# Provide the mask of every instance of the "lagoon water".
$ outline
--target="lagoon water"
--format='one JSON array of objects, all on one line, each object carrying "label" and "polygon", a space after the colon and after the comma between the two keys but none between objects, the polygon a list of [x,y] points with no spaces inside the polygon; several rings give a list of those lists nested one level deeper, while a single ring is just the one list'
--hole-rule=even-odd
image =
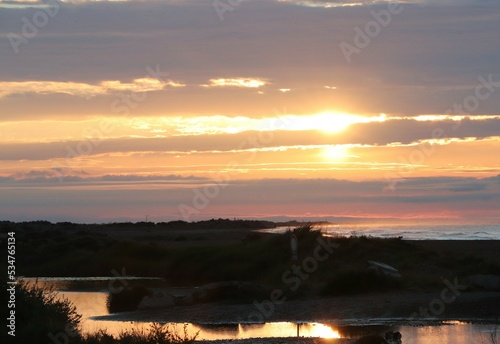
[{"label": "lagoon water", "polygon": [[[214,340],[223,339],[230,340],[254,338],[289,337],[297,337],[297,327],[299,327],[299,337],[346,338],[353,338],[369,333],[391,331],[400,331],[403,337],[403,344],[431,344],[440,343],[469,344],[473,343],[482,344],[490,343],[487,336],[495,331],[496,326],[489,324],[475,324],[457,321],[449,321],[431,326],[412,326],[402,323],[396,319],[388,319],[373,321],[369,319],[359,319],[353,320],[341,319],[327,322],[314,322],[297,324],[290,322],[279,322],[260,324],[187,324],[187,332],[192,335],[198,332],[197,340]],[[127,330],[136,329],[148,329],[151,323],[143,322],[97,320],[93,318],[108,315],[106,304],[107,293],[103,292],[71,291],[61,291],[60,295],[73,303],[82,317],[82,332],[91,333],[102,330],[115,335]],[[172,329],[182,333],[184,324],[168,323]]]},{"label": "lagoon water", "polygon": [[[393,225],[389,224],[379,225],[353,224],[326,224],[317,226],[324,234],[335,236],[358,236],[363,235],[382,238],[395,237],[402,237],[407,240],[500,240],[500,225],[489,224],[445,225],[419,225],[415,224]],[[277,228],[260,230],[260,232],[275,233],[282,233],[294,227],[279,227]]]}]

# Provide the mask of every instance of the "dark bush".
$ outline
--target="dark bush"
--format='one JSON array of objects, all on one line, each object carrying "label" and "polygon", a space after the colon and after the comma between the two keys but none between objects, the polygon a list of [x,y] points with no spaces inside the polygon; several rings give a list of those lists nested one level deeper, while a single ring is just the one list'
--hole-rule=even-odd
[{"label": "dark bush", "polygon": [[108,295],[107,304],[108,309],[110,313],[124,312],[129,311],[133,311],[137,310],[138,306],[144,297],[151,295],[150,291],[142,285],[135,285],[133,286],[129,286],[125,288],[120,292],[116,293],[112,293]]},{"label": "dark bush", "polygon": [[84,336],[82,340],[81,344],[184,344],[193,343],[198,335],[199,332],[193,335],[189,335],[187,332],[187,325],[184,325],[182,334],[178,334],[175,330],[168,325],[161,325],[157,323],[153,323],[148,331],[131,330],[122,333],[117,337],[112,336],[103,331],[98,332],[94,334]]},{"label": "dark bush", "polygon": [[81,317],[76,311],[74,306],[67,300],[58,298],[56,292],[40,288],[35,285],[30,286],[20,281],[16,289],[16,339],[18,343],[26,343],[39,344],[52,343],[51,338],[60,338],[57,336],[63,336],[67,339],[66,343],[76,343],[78,339],[78,327]]}]

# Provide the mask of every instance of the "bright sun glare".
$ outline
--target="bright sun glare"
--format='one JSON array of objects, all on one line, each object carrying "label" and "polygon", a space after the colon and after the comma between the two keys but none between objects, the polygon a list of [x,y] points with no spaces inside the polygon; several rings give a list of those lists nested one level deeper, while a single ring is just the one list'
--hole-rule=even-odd
[{"label": "bright sun glare", "polygon": [[357,123],[382,122],[386,120],[386,114],[381,114],[378,116],[373,116],[369,117],[339,112],[328,111],[308,116],[301,118],[301,122],[302,130],[318,130],[329,134],[341,132],[347,129],[351,125]]},{"label": "bright sun glare", "polygon": [[348,156],[348,147],[347,147],[343,145],[333,145],[323,149],[323,157],[330,161],[337,161],[342,160]]},{"label": "bright sun glare", "polygon": [[365,117],[337,112],[324,112],[322,113],[305,116],[291,116],[290,121],[287,126],[290,130],[318,130],[327,133],[335,133],[343,131],[350,125],[354,123],[367,121]]},{"label": "bright sun glare", "polygon": [[343,131],[347,128],[352,124],[360,121],[360,116],[353,115],[341,113],[323,113],[311,116],[311,120],[316,124],[317,129],[327,133],[335,133]]}]

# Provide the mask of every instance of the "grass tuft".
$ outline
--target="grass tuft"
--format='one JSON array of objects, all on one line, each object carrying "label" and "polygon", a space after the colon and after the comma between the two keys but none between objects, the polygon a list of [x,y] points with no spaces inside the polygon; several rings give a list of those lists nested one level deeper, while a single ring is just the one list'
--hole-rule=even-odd
[{"label": "grass tuft", "polygon": [[200,331],[193,335],[189,335],[187,328],[187,324],[184,324],[182,333],[178,334],[175,328],[167,324],[165,326],[158,323],[154,323],[150,326],[149,331],[137,330],[131,330],[123,332],[118,337],[111,336],[104,331],[100,331],[94,334],[86,335],[82,337],[81,344],[185,344],[194,343]]}]

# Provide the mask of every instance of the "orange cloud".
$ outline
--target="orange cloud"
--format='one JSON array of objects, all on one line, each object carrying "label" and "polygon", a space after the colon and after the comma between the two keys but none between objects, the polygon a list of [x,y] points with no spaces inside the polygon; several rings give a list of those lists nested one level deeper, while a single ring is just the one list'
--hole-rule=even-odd
[{"label": "orange cloud", "polygon": [[125,91],[132,92],[141,92],[158,91],[170,87],[184,87],[182,83],[170,80],[164,81],[152,78],[138,78],[129,83],[125,83],[117,80],[113,80],[103,81],[98,84],[93,84],[74,82],[44,81],[3,82],[0,82],[0,98],[15,94],[25,94],[29,93],[42,94],[62,93],[76,96],[89,97],[108,94],[114,92],[121,92]]},{"label": "orange cloud", "polygon": [[258,88],[266,85],[269,83],[265,79],[255,78],[219,78],[215,79],[210,79],[210,84],[201,86],[206,87],[237,87],[254,88]]}]

